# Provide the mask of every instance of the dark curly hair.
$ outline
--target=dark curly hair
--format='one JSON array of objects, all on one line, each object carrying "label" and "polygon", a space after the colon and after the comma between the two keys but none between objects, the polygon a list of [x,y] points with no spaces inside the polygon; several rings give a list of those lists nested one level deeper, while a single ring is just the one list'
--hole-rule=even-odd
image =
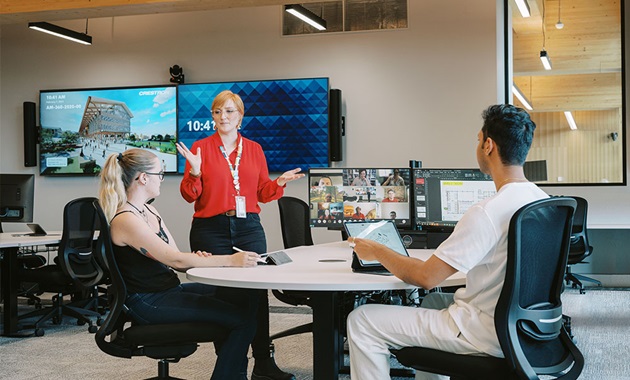
[{"label": "dark curly hair", "polygon": [[482,132],[484,140],[489,137],[497,144],[499,154],[504,165],[515,165],[522,166],[526,159],[529,150],[531,146],[536,125],[530,118],[529,114],[524,110],[518,107],[508,104],[501,104],[488,107],[482,114],[484,121]]}]

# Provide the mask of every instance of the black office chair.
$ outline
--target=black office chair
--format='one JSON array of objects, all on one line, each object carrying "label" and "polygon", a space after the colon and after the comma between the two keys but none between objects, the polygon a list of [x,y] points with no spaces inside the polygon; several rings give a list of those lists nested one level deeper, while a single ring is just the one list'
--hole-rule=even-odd
[{"label": "black office chair", "polygon": [[[294,197],[284,196],[278,200],[282,236],[285,249],[301,246],[308,246],[313,245],[313,241],[309,223],[309,206],[302,200]],[[275,297],[283,302],[294,306],[298,306],[302,305],[311,306],[311,292],[303,291],[297,291],[275,290],[271,290]],[[270,341],[284,337],[303,333],[312,332],[312,323],[309,323],[291,328],[272,335]]]},{"label": "black office chair", "polygon": [[572,218],[577,202],[571,198],[559,197],[540,200],[527,205],[518,210],[511,219],[508,238],[508,253],[505,280],[495,313],[495,327],[505,358],[456,354],[422,347],[408,347],[392,351],[401,364],[418,370],[450,376],[452,380],[477,379],[491,380],[530,379],[539,379],[539,375],[548,375],[567,380],[578,379],[584,365],[584,358],[563,327],[562,308],[560,297],[568,253]]},{"label": "black office chair", "polygon": [[225,328],[211,323],[178,323],[139,325],[135,324],[127,314],[127,308],[124,303],[127,297],[127,292],[125,282],[117,266],[112,246],[108,221],[99,203],[95,200],[94,205],[101,227],[97,244],[99,259],[105,266],[111,280],[109,288],[109,305],[110,311],[106,319],[96,333],[95,338],[98,347],[104,352],[115,357],[130,358],[137,356],[144,356],[159,360],[158,365],[158,376],[151,379],[176,379],[169,376],[169,363],[179,361],[195,352],[200,342],[211,342],[222,339],[226,336]]},{"label": "black office chair", "polygon": [[[34,324],[24,324],[25,328],[34,328],[34,335],[39,336],[44,335],[43,324],[51,319],[54,324],[60,324],[64,315],[76,318],[79,325],[88,323],[88,331],[92,333],[96,332],[97,328],[89,317],[96,317],[99,325],[101,321],[101,315],[91,300],[95,288],[103,278],[103,271],[97,263],[93,253],[94,241],[96,230],[96,216],[93,204],[95,197],[73,199],[65,205],[63,213],[63,231],[55,263],[32,269],[21,269],[18,276],[22,282],[37,284],[38,291],[54,293],[52,306],[21,315],[17,318],[22,320],[42,315]],[[67,295],[72,295],[72,302],[64,304],[63,299]]]},{"label": "black office chair", "polygon": [[574,196],[570,197],[578,201],[573,223],[571,241],[568,259],[568,263],[566,268],[565,279],[567,285],[572,285],[573,288],[579,288],[581,294],[585,293],[583,282],[591,282],[596,284],[601,287],[602,283],[600,281],[580,274],[572,273],[571,267],[576,264],[582,263],[586,263],[585,259],[593,253],[593,248],[589,243],[586,226],[587,220],[588,203],[586,199]]}]

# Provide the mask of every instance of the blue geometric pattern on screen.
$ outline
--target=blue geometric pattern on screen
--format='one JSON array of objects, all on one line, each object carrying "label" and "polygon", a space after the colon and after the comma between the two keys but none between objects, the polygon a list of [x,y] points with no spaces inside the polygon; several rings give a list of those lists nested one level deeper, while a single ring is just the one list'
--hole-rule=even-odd
[{"label": "blue geometric pattern on screen", "polygon": [[[190,148],[195,141],[209,136],[214,133],[210,124],[212,117],[209,109],[215,96],[220,92],[228,89],[242,97],[245,107],[245,115],[243,119],[241,131],[242,135],[260,144],[264,150],[270,172],[282,172],[298,167],[305,171],[312,167],[327,167],[329,163],[328,158],[328,100],[329,82],[328,78],[299,79],[214,83],[196,84],[184,84],[178,86],[178,140],[183,142]],[[184,173],[185,160],[178,154],[178,172]]]}]

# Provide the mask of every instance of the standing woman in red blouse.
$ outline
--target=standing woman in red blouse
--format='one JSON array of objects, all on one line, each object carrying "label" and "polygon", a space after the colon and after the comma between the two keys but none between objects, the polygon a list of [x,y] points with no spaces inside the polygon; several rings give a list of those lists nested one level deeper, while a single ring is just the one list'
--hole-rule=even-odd
[{"label": "standing woman in red blouse", "polygon": [[[180,191],[184,199],[190,203],[194,202],[194,214],[189,238],[191,249],[227,255],[234,252],[233,247],[262,254],[267,251],[265,234],[259,218],[260,211],[259,202],[265,203],[282,197],[286,183],[304,176],[298,168],[286,172],[274,180],[270,180],[265,156],[259,144],[242,136],[239,131],[244,114],[244,104],[239,95],[225,89],[215,97],[211,109],[214,125],[217,132],[194,143],[190,150],[182,143],[177,144],[178,152],[187,159],[186,170],[180,186]],[[267,290],[234,289],[218,287],[217,292],[234,293],[234,297],[244,297],[258,304],[256,336],[251,344],[255,361],[252,380],[293,380],[294,376],[279,369],[275,363],[269,337],[269,307]]]}]

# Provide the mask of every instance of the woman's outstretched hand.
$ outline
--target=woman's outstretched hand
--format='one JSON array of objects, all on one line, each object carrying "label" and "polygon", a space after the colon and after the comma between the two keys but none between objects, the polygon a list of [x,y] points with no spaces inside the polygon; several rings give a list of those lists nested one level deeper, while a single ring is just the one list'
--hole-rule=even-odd
[{"label": "woman's outstretched hand", "polygon": [[201,153],[201,148],[198,146],[197,151],[194,155],[183,142],[177,142],[176,147],[177,151],[187,160],[191,167],[192,174],[201,174],[201,166],[202,162]]},{"label": "woman's outstretched hand", "polygon": [[276,180],[279,186],[283,186],[287,183],[294,180],[301,178],[305,176],[305,174],[299,173],[301,170],[301,168],[295,168],[297,169],[290,170],[284,173],[280,176]]}]

